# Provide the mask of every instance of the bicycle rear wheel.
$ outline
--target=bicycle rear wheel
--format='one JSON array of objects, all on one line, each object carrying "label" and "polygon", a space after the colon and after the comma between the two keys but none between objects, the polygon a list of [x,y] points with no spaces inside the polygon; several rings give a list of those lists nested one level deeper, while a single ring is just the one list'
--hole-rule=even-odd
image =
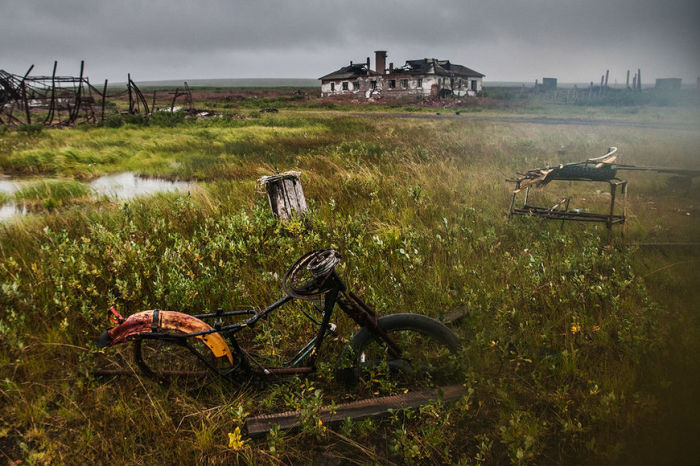
[{"label": "bicycle rear wheel", "polygon": [[378,325],[402,351],[401,358],[392,357],[386,345],[382,342],[367,328],[362,328],[351,341],[349,350],[353,369],[353,383],[358,381],[383,391],[393,388],[418,388],[455,383],[459,378],[459,363],[457,354],[461,348],[461,343],[452,331],[436,320],[426,316],[415,314],[394,314],[378,318]]},{"label": "bicycle rear wheel", "polygon": [[182,385],[189,388],[208,383],[232,366],[225,357],[217,358],[207,346],[197,338],[177,339],[161,339],[141,338],[134,341],[134,359],[139,368],[144,375],[161,383]]}]

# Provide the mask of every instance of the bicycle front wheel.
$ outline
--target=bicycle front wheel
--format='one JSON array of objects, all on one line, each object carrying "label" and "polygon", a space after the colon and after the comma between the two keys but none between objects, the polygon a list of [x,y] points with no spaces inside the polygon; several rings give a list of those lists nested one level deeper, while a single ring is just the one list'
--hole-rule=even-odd
[{"label": "bicycle front wheel", "polygon": [[367,328],[362,328],[351,341],[349,350],[353,368],[354,382],[360,381],[382,391],[393,388],[418,388],[455,383],[459,378],[459,367],[457,354],[461,348],[461,343],[452,331],[436,320],[423,315],[402,313],[384,316],[378,319],[378,325],[401,350],[401,357],[397,358],[391,355],[386,345]]}]

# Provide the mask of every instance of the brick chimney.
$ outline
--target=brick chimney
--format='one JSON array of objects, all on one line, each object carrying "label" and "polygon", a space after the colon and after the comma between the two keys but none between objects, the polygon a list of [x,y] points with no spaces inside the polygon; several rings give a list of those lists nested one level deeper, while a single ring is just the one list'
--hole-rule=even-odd
[{"label": "brick chimney", "polygon": [[393,69],[393,63],[392,61],[389,65],[389,73],[392,74],[394,70]]},{"label": "brick chimney", "polygon": [[380,74],[385,74],[386,68],[386,63],[387,51],[375,51],[375,61],[376,71]]}]

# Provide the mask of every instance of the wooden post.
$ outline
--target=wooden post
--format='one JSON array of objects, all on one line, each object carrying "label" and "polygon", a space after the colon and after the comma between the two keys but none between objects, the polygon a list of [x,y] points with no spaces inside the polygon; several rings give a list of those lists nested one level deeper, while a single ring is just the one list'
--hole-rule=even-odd
[{"label": "wooden post", "polygon": [[156,95],[157,91],[155,90],[154,89],[153,96],[151,112],[155,112],[156,104]]},{"label": "wooden post", "polygon": [[174,110],[174,108],[175,102],[179,94],[179,88],[176,88],[171,104],[171,109],[170,107],[171,114]]},{"label": "wooden post", "polygon": [[617,188],[617,184],[611,181],[610,183],[611,195],[611,199],[610,210],[608,218],[606,224],[608,232],[608,244],[611,244],[612,240],[612,231],[614,216],[614,210],[616,195]]},{"label": "wooden post", "polygon": [[80,73],[78,87],[76,95],[76,101],[75,106],[70,116],[69,120],[69,124],[75,122],[78,117],[78,114],[80,110],[82,97],[83,76],[84,72],[84,60],[81,60]]},{"label": "wooden post", "polygon": [[54,61],[54,64],[52,73],[51,96],[50,100],[49,107],[46,118],[43,125],[50,125],[53,119],[55,108],[55,81],[57,66],[57,61]]},{"label": "wooden post", "polygon": [[604,83],[604,80],[605,76],[603,75],[601,75],[600,87],[599,91],[599,95],[602,95]]},{"label": "wooden post", "polygon": [[127,85],[128,85],[129,105],[129,114],[132,114],[134,106],[133,105],[133,100],[131,83],[132,83],[130,75],[130,73],[128,73],[128,81]]},{"label": "wooden post", "polygon": [[26,123],[27,125],[31,125],[31,117],[30,108],[27,95],[25,82],[23,81],[21,86],[22,88],[22,96],[23,104],[25,108],[26,119]]},{"label": "wooden post", "polygon": [[31,119],[29,106],[27,97],[25,81],[34,67],[33,63],[27,71],[22,79],[21,84],[21,89],[22,93],[21,95],[22,99],[25,109],[26,114],[27,124],[31,124]]},{"label": "wooden post", "polygon": [[629,89],[630,77],[630,70],[627,70],[626,81],[626,89]]},{"label": "wooden post", "polygon": [[267,176],[260,178],[259,182],[265,187],[268,197],[270,207],[273,213],[285,222],[295,216],[302,216],[307,208],[303,190],[299,178],[301,173],[297,171],[288,171],[277,175]]},{"label": "wooden post", "polygon": [[606,70],[605,77],[605,87],[607,90],[608,86],[609,70]]},{"label": "wooden post", "polygon": [[104,121],[105,109],[106,100],[106,96],[108,81],[109,80],[105,79],[102,96],[101,111],[101,121]]}]

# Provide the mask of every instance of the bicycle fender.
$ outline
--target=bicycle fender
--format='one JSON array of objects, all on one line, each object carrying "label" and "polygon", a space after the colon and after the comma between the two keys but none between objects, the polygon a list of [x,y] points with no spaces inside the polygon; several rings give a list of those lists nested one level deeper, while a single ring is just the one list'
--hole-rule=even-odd
[{"label": "bicycle fender", "polygon": [[[200,332],[213,329],[210,325],[193,316],[175,311],[149,310],[133,314],[117,326],[103,332],[98,341],[99,348],[123,343],[136,338],[141,334],[159,332],[166,330],[176,330],[186,333]],[[233,357],[229,347],[220,334],[216,333],[197,336],[212,352],[216,358],[225,356],[232,366],[233,364]]]}]

